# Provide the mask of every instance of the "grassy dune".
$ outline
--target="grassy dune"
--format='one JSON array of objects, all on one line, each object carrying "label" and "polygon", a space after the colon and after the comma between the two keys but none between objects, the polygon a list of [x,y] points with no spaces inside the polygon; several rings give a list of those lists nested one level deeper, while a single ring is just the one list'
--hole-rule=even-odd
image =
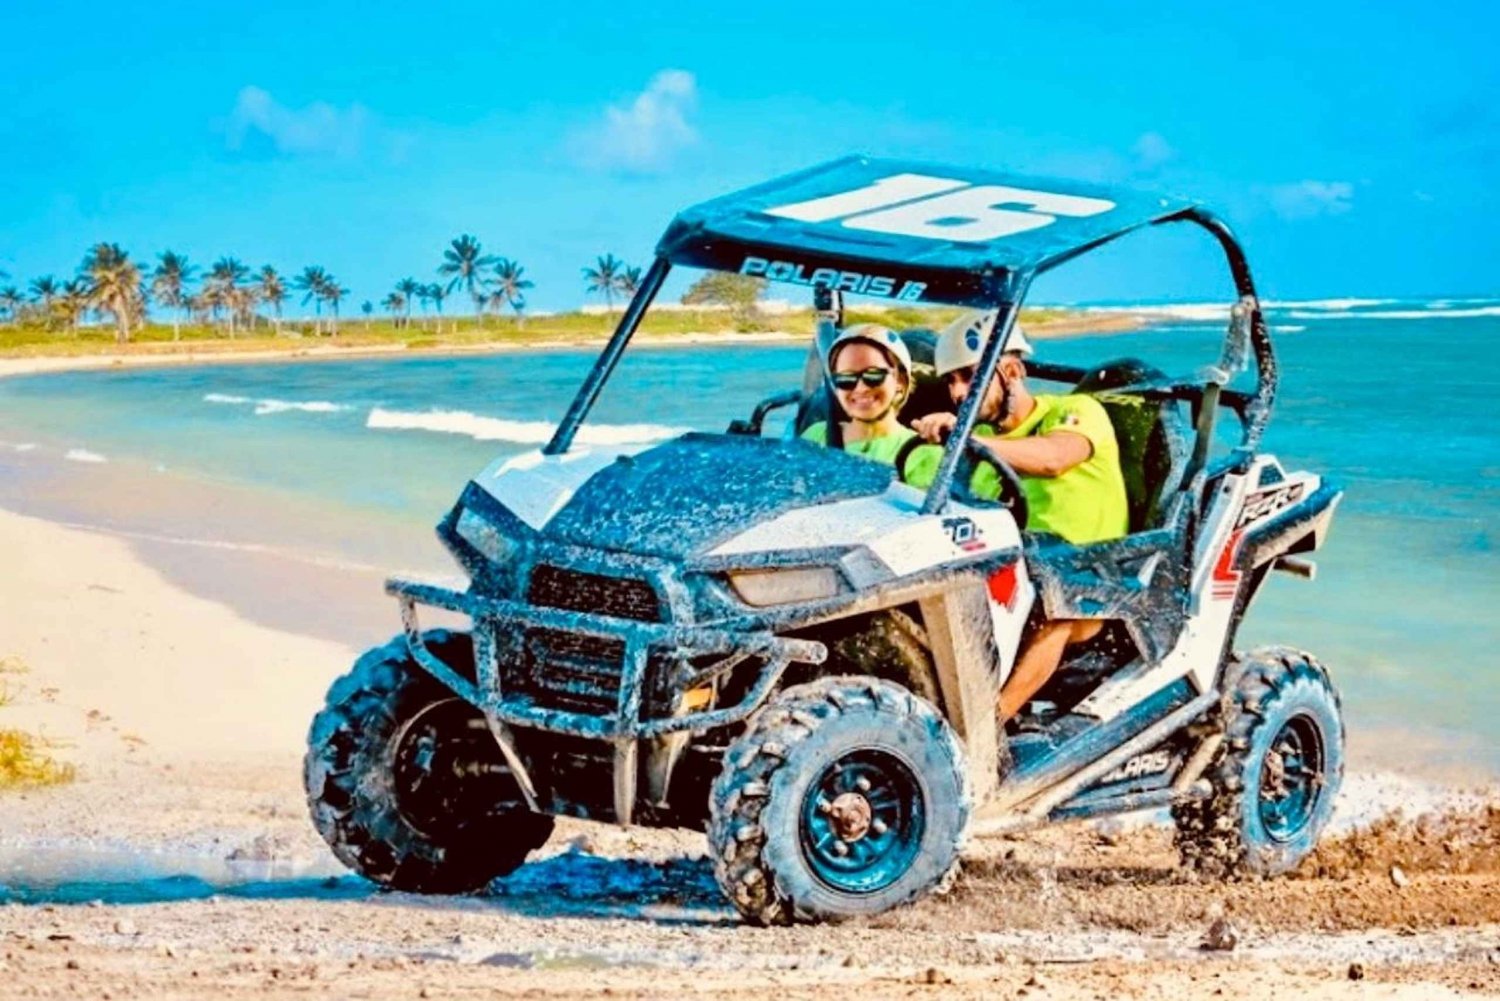
[{"label": "grassy dune", "polygon": [[[52,746],[47,740],[16,729],[0,726],[0,790],[62,784],[75,779],[75,771],[72,765],[58,763],[45,753]],[[27,672],[27,666],[15,657],[0,658],[0,708],[7,707],[19,694],[18,678]]]},{"label": "grassy dune", "polygon": [[[336,334],[318,333],[312,321],[284,321],[279,332],[268,322],[261,322],[253,332],[230,337],[223,326],[185,325],[176,334],[170,324],[153,323],[136,331],[129,344],[117,344],[112,326],[94,325],[72,330],[13,324],[0,326],[0,357],[18,357],[280,351],[317,345],[353,349],[385,348],[428,349],[485,347],[491,345],[539,345],[590,342],[604,339],[613,331],[619,316],[596,313],[568,313],[517,319],[513,317],[413,317],[409,325],[390,319],[341,319]],[[723,310],[666,310],[648,313],[639,332],[652,337],[771,332],[805,335],[811,332],[814,320],[811,310],[737,317]],[[875,321],[898,327],[940,327],[961,312],[950,308],[898,308],[857,308],[847,311],[846,322]],[[1092,318],[1061,310],[1025,310],[1021,319],[1031,332],[1045,336],[1050,328],[1076,333],[1081,326],[1108,329],[1108,317]]]}]

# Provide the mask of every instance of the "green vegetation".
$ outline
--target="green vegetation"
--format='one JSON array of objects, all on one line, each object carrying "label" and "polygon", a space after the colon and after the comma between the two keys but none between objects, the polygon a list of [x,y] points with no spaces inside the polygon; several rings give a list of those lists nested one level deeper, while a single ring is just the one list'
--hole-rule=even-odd
[{"label": "green vegetation", "polygon": [[741,324],[754,319],[757,303],[768,287],[767,279],[759,277],[739,275],[725,272],[708,272],[698,279],[683,296],[681,301],[685,305],[716,304],[729,308],[736,321]]},{"label": "green vegetation", "polygon": [[[0,790],[61,784],[73,781],[77,773],[72,765],[57,762],[45,753],[54,746],[48,741],[17,730],[0,727]],[[0,708],[11,703],[17,694],[14,679],[27,671],[26,665],[14,657],[0,658]]]},{"label": "green vegetation", "polygon": [[[341,321],[334,332],[326,320],[262,322],[230,338],[224,325],[164,323],[134,327],[130,343],[119,344],[113,331],[100,325],[54,330],[38,324],[0,324],[0,357],[207,354],[234,352],[297,352],[311,349],[366,350],[399,349],[478,349],[490,346],[562,345],[596,343],[612,334],[619,316],[600,312],[545,314],[482,315],[471,324],[455,325],[440,314],[408,317],[411,301],[396,290],[381,304],[393,315]],[[639,327],[643,337],[658,338],[735,333],[781,333],[810,337],[815,319],[810,308],[775,313],[753,310],[738,315],[733,309],[707,306],[701,309],[651,310]],[[847,322],[879,322],[899,328],[920,327],[938,329],[961,312],[953,308],[875,307],[861,304],[846,311]],[[1067,315],[1058,311],[1025,311],[1021,320],[1034,331]],[[419,286],[428,303],[441,287]]]},{"label": "green vegetation", "polygon": [[[155,266],[144,270],[116,243],[98,243],[90,249],[72,280],[42,275],[21,286],[0,283],[0,356],[203,353],[222,351],[297,351],[312,337],[337,349],[444,348],[584,342],[604,338],[614,329],[617,297],[628,299],[641,287],[643,270],[607,253],[582,270],[586,292],[603,297],[605,310],[529,316],[525,297],[534,286],[519,261],[485,253],[479,239],[466,233],[450,241],[434,271],[441,281],[426,283],[408,275],[378,302],[388,317],[376,317],[374,300],[363,301],[358,319],[341,321],[340,305],[351,292],[321,265],[308,265],[289,279],[268,264],[257,271],[233,256],[221,256],[202,274],[184,255],[168,250],[158,255]],[[710,272],[698,279],[681,298],[684,308],[649,311],[640,331],[649,337],[726,332],[810,334],[814,322],[811,309],[773,312],[759,303],[767,288],[765,279]],[[860,305],[849,309],[849,321],[878,321],[897,327],[939,327],[958,314],[958,309]],[[460,324],[444,316],[444,302],[456,290],[466,294],[474,304],[473,322]],[[313,310],[312,320],[284,321],[283,306],[292,294]],[[1024,321],[1038,327],[1061,314],[1028,311]],[[161,322],[154,322],[149,307],[154,304]]]}]

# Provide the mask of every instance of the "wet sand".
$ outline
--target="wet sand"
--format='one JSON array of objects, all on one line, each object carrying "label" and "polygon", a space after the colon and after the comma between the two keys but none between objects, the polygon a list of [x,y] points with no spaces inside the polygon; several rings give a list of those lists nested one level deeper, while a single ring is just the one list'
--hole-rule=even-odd
[{"label": "wet sand", "polygon": [[[476,898],[424,898],[378,893],[334,864],[305,816],[299,766],[304,730],[327,685],[355,656],[354,646],[268,627],[239,614],[231,598],[199,598],[143,561],[127,540],[0,512],[0,550],[9,557],[0,585],[0,654],[26,663],[0,724],[43,733],[80,774],[74,785],[0,796],[0,919],[0,995],[22,997],[583,996],[841,997],[845,995],[1062,998],[1215,996],[1428,998],[1500,993],[1500,799],[1481,789],[1463,814],[1332,837],[1294,877],[1264,882],[1199,883],[1177,868],[1167,832],[1154,826],[1078,826],[970,844],[961,879],[949,895],[867,922],[787,929],[745,928],[718,896],[700,835],[563,824],[539,859]],[[243,587],[310,588],[304,563],[260,554],[269,564]],[[1370,802],[1414,800],[1408,787],[1355,778],[1349,791]],[[1236,949],[1202,951],[1204,931],[1221,916],[1236,929]]]}]

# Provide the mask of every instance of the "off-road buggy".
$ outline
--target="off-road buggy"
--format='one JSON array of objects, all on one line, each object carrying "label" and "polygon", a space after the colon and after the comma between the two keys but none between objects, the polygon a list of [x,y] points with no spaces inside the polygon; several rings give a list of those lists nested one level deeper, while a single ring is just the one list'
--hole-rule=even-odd
[{"label": "off-road buggy", "polygon": [[[311,728],[304,775],[314,823],[343,863],[385,887],[428,893],[472,892],[517,867],[549,838],[555,816],[706,830],[719,884],[746,919],[766,923],[872,914],[912,900],[945,882],[966,835],[1170,807],[1185,861],[1218,873],[1279,874],[1306,856],[1329,817],[1341,776],[1343,736],[1338,696],[1323,665],[1289,647],[1235,652],[1235,632],[1248,605],[1275,568],[1308,577],[1341,491],[1258,452],[1278,381],[1271,343],[1243,252],[1225,224],[1193,202],[973,170],[849,157],[691,208],[673,220],[637,293],[548,445],[494,464],[469,483],[437,533],[471,580],[466,590],[392,578],[405,633],[366,654],[334,686]],[[924,493],[895,480],[891,467],[761,430],[769,411],[796,406],[796,430],[833,406],[817,364],[803,386],[769,398],[724,434],[690,433],[657,445],[575,448],[575,436],[673,265],[689,265],[809,286],[821,310],[817,344],[836,334],[845,292],[998,310],[975,383],[990,381],[1033,277],[1133,230],[1177,221],[1201,225],[1225,250],[1237,295],[1218,364],[1175,377],[1126,358],[1086,369],[1032,362],[1029,375],[1098,395],[1115,425],[1128,486],[1132,531],[1116,541],[1079,546],[1027,531],[1020,490],[1006,504],[981,501],[966,490],[979,393],[963,403],[933,484]],[[1048,686],[1009,727],[996,726],[995,697],[1032,623],[1040,617],[1108,619],[1100,638],[1073,650]],[[947,403],[930,370],[932,334],[907,332],[920,376],[904,417]],[[421,630],[420,605],[463,614],[467,631]]]}]

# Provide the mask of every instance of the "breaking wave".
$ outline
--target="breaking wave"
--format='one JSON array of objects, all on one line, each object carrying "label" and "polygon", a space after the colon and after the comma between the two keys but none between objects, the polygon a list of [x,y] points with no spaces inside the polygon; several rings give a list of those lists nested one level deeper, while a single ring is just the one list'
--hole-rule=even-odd
[{"label": "breaking wave", "polygon": [[[467,436],[477,441],[504,441],[518,444],[539,445],[549,442],[557,425],[544,421],[521,421],[477,415],[466,411],[433,410],[422,412],[391,410],[377,407],[371,410],[366,421],[366,428],[380,430],[414,430]],[[649,424],[610,425],[584,424],[575,439],[582,444],[603,445],[626,444],[659,441],[677,437],[687,432],[688,428]]]},{"label": "breaking wave", "polygon": [[1500,316],[1500,304],[1468,308],[1432,308],[1397,310],[1367,310],[1355,312],[1342,312],[1328,313],[1292,310],[1286,316],[1298,319],[1375,319],[1408,320],[1476,318]]},{"label": "breaking wave", "polygon": [[287,401],[275,399],[257,399],[236,395],[217,393],[208,393],[203,398],[204,402],[219,404],[238,405],[252,405],[255,416],[261,416],[292,411],[311,413],[334,413],[348,411],[350,407],[325,401]]},{"label": "breaking wave", "polygon": [[107,458],[103,455],[81,448],[75,448],[67,451],[64,457],[66,460],[85,463],[102,463],[107,462]]},{"label": "breaking wave", "polygon": [[1221,320],[1227,320],[1230,308],[1229,303],[1183,303],[1179,304],[1138,304],[1123,306],[1097,307],[1084,307],[1084,312],[1127,312],[1147,316],[1178,320],[1199,322]]},{"label": "breaking wave", "polygon": [[1342,311],[1394,304],[1401,300],[1385,298],[1332,298],[1328,299],[1302,300],[1266,300],[1262,304],[1268,308],[1331,311]]}]

